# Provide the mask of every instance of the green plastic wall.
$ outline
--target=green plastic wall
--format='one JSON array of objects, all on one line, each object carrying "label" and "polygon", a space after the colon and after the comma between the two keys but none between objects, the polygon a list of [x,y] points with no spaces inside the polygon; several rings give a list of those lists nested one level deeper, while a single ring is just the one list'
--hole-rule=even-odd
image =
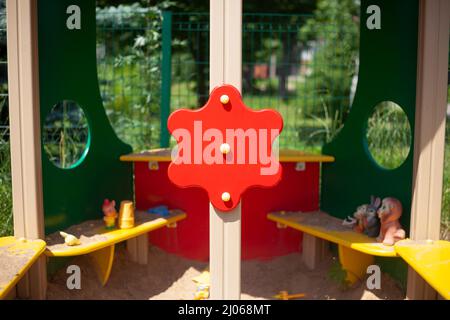
[{"label": "green plastic wall", "polygon": [[[96,58],[96,25],[95,10],[96,0],[38,0],[38,33],[40,96],[40,118],[42,127],[48,114],[56,103],[63,100],[73,100],[81,106],[88,122],[90,135],[88,148],[82,159],[72,169],[62,169],[52,164],[42,148],[42,157],[45,229],[47,234],[90,219],[98,219],[103,216],[101,206],[104,198],[115,199],[118,203],[125,199],[133,200],[133,176],[131,164],[119,162],[119,157],[132,151],[130,146],[119,140],[110,124],[105,112],[99,90],[98,84]],[[70,15],[65,12],[70,5],[78,5],[81,10],[81,30],[69,30],[66,26],[66,20]]]},{"label": "green plastic wall", "polygon": [[[412,132],[414,132],[415,114],[418,35],[418,0],[362,0],[361,5],[360,42],[360,62],[358,83],[353,105],[343,128],[333,141],[323,147],[323,153],[334,156],[336,160],[333,164],[324,164],[322,170],[321,201],[321,209],[337,217],[344,218],[348,215],[352,215],[358,205],[370,202],[370,194],[382,197],[392,196],[398,198],[402,203],[404,209],[401,224],[409,230],[413,168],[413,138],[409,155],[401,166],[393,170],[384,169],[374,162],[368,150],[366,137],[367,121],[377,104],[382,101],[390,100],[401,106],[409,119]],[[381,10],[381,30],[369,30],[366,26],[367,15],[366,10],[369,5],[378,5]]]}]

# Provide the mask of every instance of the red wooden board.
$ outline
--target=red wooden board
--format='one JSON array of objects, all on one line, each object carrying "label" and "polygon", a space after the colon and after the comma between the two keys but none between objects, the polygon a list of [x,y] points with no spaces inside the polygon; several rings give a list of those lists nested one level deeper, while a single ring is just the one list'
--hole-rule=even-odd
[{"label": "red wooden board", "polygon": [[[246,213],[242,215],[242,259],[267,259],[299,251],[301,244],[301,233],[290,228],[284,229],[278,229],[275,223],[267,220],[266,216],[268,212],[281,210],[306,211],[319,210],[319,163],[306,163],[305,171],[295,171],[295,163],[282,163],[283,171],[280,183],[270,189],[252,188],[246,191],[243,196],[242,211]],[[144,210],[159,205],[167,205],[171,208],[179,208],[187,213],[187,218],[179,223],[176,229],[165,228],[153,231],[149,235],[151,243],[169,252],[191,259],[203,261],[208,261],[209,253],[209,200],[206,191],[200,188],[179,188],[168,179],[167,173],[169,162],[159,162],[159,170],[149,170],[147,162],[135,162],[135,196],[137,209]]]},{"label": "red wooden board", "polygon": [[[211,202],[216,208],[222,211],[230,211],[237,206],[243,193],[249,188],[253,186],[271,187],[278,183],[281,177],[281,167],[276,156],[272,155],[272,144],[282,130],[283,120],[279,113],[274,110],[267,110],[253,111],[245,106],[237,89],[230,85],[223,85],[213,90],[208,101],[205,106],[197,110],[180,109],[171,114],[168,121],[168,128],[177,141],[179,148],[168,170],[169,179],[180,187],[188,187],[199,186],[207,191]],[[231,149],[229,153],[225,155],[220,151],[220,146],[227,142]],[[231,198],[228,202],[221,197],[225,193],[231,194]],[[220,101],[226,95],[229,99],[228,104]]]}]

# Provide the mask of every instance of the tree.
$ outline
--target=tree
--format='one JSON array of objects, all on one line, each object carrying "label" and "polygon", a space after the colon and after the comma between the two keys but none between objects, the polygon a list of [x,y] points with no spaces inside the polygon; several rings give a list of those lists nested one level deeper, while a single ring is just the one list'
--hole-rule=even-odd
[{"label": "tree", "polygon": [[309,77],[316,84],[314,90],[323,98],[323,102],[329,110],[325,111],[333,118],[337,118],[342,125],[349,111],[350,104],[348,98],[350,94],[351,82],[352,77],[356,72],[356,64],[358,59],[359,41],[359,1],[351,0],[319,0],[313,18],[309,19],[306,25],[301,29],[300,38],[303,41],[314,42],[315,50],[312,65],[312,72]]}]

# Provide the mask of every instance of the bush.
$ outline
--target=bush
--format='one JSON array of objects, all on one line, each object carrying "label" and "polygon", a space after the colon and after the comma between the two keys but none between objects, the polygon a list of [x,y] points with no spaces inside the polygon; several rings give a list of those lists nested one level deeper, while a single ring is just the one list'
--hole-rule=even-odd
[{"label": "bush", "polygon": [[12,194],[11,173],[10,150],[9,143],[5,137],[7,134],[0,132],[0,237],[14,234],[13,233],[12,203]]}]

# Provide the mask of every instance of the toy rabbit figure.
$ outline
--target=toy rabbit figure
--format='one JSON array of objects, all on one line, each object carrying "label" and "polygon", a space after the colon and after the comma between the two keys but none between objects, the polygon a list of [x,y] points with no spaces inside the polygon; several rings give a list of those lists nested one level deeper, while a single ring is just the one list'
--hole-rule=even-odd
[{"label": "toy rabbit figure", "polygon": [[103,219],[105,223],[105,225],[107,229],[111,229],[115,228],[115,221],[117,217],[117,212],[115,208],[115,204],[116,204],[114,200],[110,201],[108,200],[110,199],[105,199],[103,203],[102,208],[104,214],[104,218]]},{"label": "toy rabbit figure", "polygon": [[381,228],[380,233],[377,239],[378,242],[381,242],[385,245],[392,246],[396,242],[405,238],[405,232],[402,228],[399,222],[402,212],[402,206],[400,201],[394,198],[389,197],[382,200],[382,205],[378,211],[378,216],[381,221]]},{"label": "toy rabbit figure", "polygon": [[377,197],[371,196],[371,202],[369,206],[368,204],[366,211],[364,229],[364,233],[370,237],[376,237],[379,235],[380,231],[380,221],[378,217],[377,212],[381,204],[381,199]]},{"label": "toy rabbit figure", "polygon": [[381,199],[377,197],[371,196],[371,200],[370,204],[366,204],[359,206],[354,214],[354,218],[356,219],[355,223],[356,223],[353,229],[355,232],[362,233],[364,232],[366,234],[370,237],[376,237],[379,233],[380,227],[380,223],[377,215],[377,211],[381,204]]}]

